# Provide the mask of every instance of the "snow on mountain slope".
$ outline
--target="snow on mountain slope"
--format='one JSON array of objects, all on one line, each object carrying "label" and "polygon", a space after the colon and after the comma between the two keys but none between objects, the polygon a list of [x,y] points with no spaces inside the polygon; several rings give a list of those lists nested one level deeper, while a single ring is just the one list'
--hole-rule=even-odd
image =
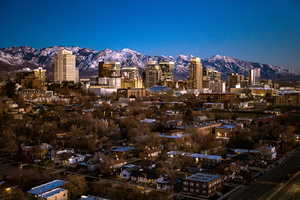
[{"label": "snow on mountain slope", "polygon": [[[26,47],[18,47],[0,48],[0,61],[14,66],[27,67],[42,66],[51,71],[53,67],[53,56],[62,48],[72,51],[75,56],[76,54],[76,64],[80,71],[80,75],[91,74],[97,74],[98,67],[98,63],[103,60],[108,61],[120,61],[122,66],[137,66],[140,68],[144,68],[146,64],[149,60],[164,61],[175,61],[175,75],[180,78],[189,76],[188,75],[189,68],[188,67],[189,60],[194,56],[190,55],[180,55],[176,57],[168,56],[152,56],[144,55],[139,52],[126,48],[119,50],[103,49],[105,50],[98,51],[86,48],[74,47],[68,47],[56,46],[39,49],[24,46]],[[252,62],[243,61],[235,58],[218,55],[211,57],[202,59],[202,64],[206,67],[211,67],[221,72],[225,76],[231,73],[238,73],[247,75],[249,70],[257,67],[261,68],[263,77],[268,78],[272,78],[281,73],[288,73],[288,70],[280,67]]]}]

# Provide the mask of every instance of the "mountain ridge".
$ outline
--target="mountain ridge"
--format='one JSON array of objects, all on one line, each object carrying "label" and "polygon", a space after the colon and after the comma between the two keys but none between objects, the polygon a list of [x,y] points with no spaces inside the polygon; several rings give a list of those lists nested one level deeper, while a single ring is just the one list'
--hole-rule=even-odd
[{"label": "mountain ridge", "polygon": [[[97,74],[97,67],[99,62],[104,60],[107,61],[120,61],[122,66],[136,66],[143,70],[149,60],[164,61],[175,61],[175,69],[174,73],[177,78],[187,78],[189,69],[188,64],[192,55],[179,55],[175,57],[171,56],[153,56],[145,55],[137,51],[128,48],[124,48],[119,50],[105,49],[99,51],[87,48],[83,48],[76,46],[55,46],[37,49],[29,46],[11,46],[13,47],[0,48],[0,61],[13,66],[26,67],[33,67],[40,66],[44,67],[48,70],[52,71],[53,58],[57,51],[61,49],[66,49],[72,51],[76,56],[76,64],[79,69],[81,77],[87,74]],[[288,70],[281,67],[268,64],[262,64],[257,62],[245,61],[229,56],[215,55],[208,58],[201,58],[203,66],[212,68],[218,71],[222,72],[223,77],[225,77],[229,74],[236,73],[247,75],[249,70],[253,68],[261,68],[263,78],[268,78],[273,79],[285,75],[290,74]]]}]

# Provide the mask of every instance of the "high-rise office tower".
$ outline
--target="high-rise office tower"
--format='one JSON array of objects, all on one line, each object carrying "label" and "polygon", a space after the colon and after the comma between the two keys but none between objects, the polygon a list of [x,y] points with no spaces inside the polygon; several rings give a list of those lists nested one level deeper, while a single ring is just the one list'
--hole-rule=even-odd
[{"label": "high-rise office tower", "polygon": [[145,86],[148,87],[148,88],[159,84],[161,79],[162,73],[162,72],[159,65],[158,66],[156,61],[149,61],[145,70]]},{"label": "high-rise office tower", "polygon": [[161,81],[164,82],[173,81],[173,72],[175,63],[170,61],[166,61],[164,62],[160,62],[159,65],[162,72]]},{"label": "high-rise office tower", "polygon": [[201,59],[197,57],[195,57],[190,60],[190,74],[188,82],[188,88],[191,89],[203,89],[203,69],[201,61]]},{"label": "high-rise office tower", "polygon": [[76,59],[75,55],[72,54],[72,52],[64,49],[61,49],[57,54],[54,60],[54,81],[56,82],[60,82],[67,81],[78,82],[79,80],[79,72],[77,68],[76,70]]},{"label": "high-rise office tower", "polygon": [[208,67],[209,68],[203,68],[203,88],[207,88],[212,92],[217,93],[222,92],[222,85],[221,72],[219,72],[213,69]]},{"label": "high-rise office tower", "polygon": [[21,84],[21,86],[25,88],[40,89],[44,89],[46,77],[46,70],[40,67],[39,68],[32,70],[26,70],[20,71],[16,73],[16,81]]},{"label": "high-rise office tower", "polygon": [[121,70],[121,87],[124,88],[143,88],[143,83],[142,79],[140,75],[137,67],[123,67]]},{"label": "high-rise office tower", "polygon": [[259,84],[261,73],[261,69],[259,68],[253,68],[255,69],[251,69],[249,75],[250,75],[249,80],[251,85],[255,85]]},{"label": "high-rise office tower", "polygon": [[38,79],[42,81],[45,81],[46,79],[46,70],[41,67],[38,68],[33,70],[34,76]]},{"label": "high-rise office tower", "polygon": [[130,80],[138,78],[139,76],[138,68],[133,66],[129,66],[127,67],[123,67],[121,70],[121,76],[122,78]]},{"label": "high-rise office tower", "polygon": [[216,81],[221,81],[221,72],[215,70],[215,69],[207,67],[208,68],[204,68],[203,71],[203,80]]},{"label": "high-rise office tower", "polygon": [[120,62],[105,61],[101,61],[100,63],[99,61],[99,78],[106,77],[119,77],[121,76],[120,72],[121,68],[121,66]]},{"label": "high-rise office tower", "polygon": [[115,88],[121,88],[121,64],[120,62],[106,61],[101,61],[103,62],[99,62],[99,71],[98,84],[104,87]]},{"label": "high-rise office tower", "polygon": [[242,87],[244,79],[244,75],[242,75],[237,73],[233,73],[229,75],[228,78],[228,88],[233,88]]},{"label": "high-rise office tower", "polygon": [[226,82],[224,80],[222,83],[222,93],[226,93]]}]

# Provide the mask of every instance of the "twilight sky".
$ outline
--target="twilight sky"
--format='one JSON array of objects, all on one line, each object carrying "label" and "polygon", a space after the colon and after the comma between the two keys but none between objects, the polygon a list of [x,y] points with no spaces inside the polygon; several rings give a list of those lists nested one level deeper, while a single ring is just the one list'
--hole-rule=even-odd
[{"label": "twilight sky", "polygon": [[278,65],[287,67],[293,71],[300,72],[300,0],[0,0],[0,47],[19,46],[31,46],[37,48],[47,47],[56,45],[77,46],[100,50],[106,48],[117,49],[128,48],[136,50],[149,55],[167,55],[190,54],[202,57],[207,57],[217,54],[235,57],[245,60]]}]

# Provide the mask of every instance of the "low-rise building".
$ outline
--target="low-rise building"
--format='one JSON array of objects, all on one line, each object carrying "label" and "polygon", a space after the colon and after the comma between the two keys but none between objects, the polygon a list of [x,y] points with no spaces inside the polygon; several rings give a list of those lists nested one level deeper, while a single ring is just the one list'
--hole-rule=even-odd
[{"label": "low-rise building", "polygon": [[216,139],[229,140],[233,135],[233,131],[235,130],[236,126],[232,124],[226,124],[215,128]]},{"label": "low-rise building", "polygon": [[156,173],[152,170],[139,169],[139,170],[133,172],[131,176],[131,181],[138,182],[136,183],[149,184],[156,184],[156,179],[158,178]]},{"label": "low-rise building", "polygon": [[224,110],[224,103],[204,103],[203,106],[204,108],[214,110]]},{"label": "low-rise building", "polygon": [[208,174],[200,173],[196,173],[186,178],[183,183],[183,192],[198,195],[203,195],[207,197],[210,197],[215,195],[217,191],[221,189],[223,184],[222,178],[220,175]]},{"label": "low-rise building", "polygon": [[276,96],[275,97],[275,104],[278,105],[285,105],[296,106],[300,106],[300,92],[287,92],[283,93],[283,91],[280,95]]},{"label": "low-rise building", "polygon": [[75,154],[77,155],[72,155],[68,160],[68,161],[70,165],[79,163],[84,161],[85,160],[85,156],[80,154]]},{"label": "low-rise building", "polygon": [[260,96],[264,97],[268,95],[270,96],[275,95],[276,90],[275,90],[271,88],[263,88],[255,87],[253,88],[249,88],[252,95],[255,96]]},{"label": "low-rise building", "polygon": [[161,177],[157,179],[156,182],[156,187],[159,191],[160,190],[168,191],[173,189],[173,187],[170,180],[166,177]]},{"label": "low-rise building", "polygon": [[169,157],[173,158],[177,156],[183,156],[190,157],[194,159],[196,163],[201,162],[206,164],[213,165],[219,163],[223,160],[222,156],[215,155],[211,155],[196,153],[192,153],[177,151],[170,151],[166,153]]},{"label": "low-rise building", "polygon": [[211,121],[207,121],[209,122],[203,122],[198,126],[194,127],[197,133],[201,135],[205,135],[212,134],[214,132],[215,128],[221,126],[222,124],[222,123]]},{"label": "low-rise building", "polygon": [[110,200],[105,198],[95,196],[87,195],[82,195],[80,199],[78,200]]},{"label": "low-rise building", "polygon": [[266,160],[272,160],[276,159],[277,155],[277,152],[275,147],[273,146],[263,146],[259,148],[258,149],[262,155]]},{"label": "low-rise building", "polygon": [[130,88],[126,89],[118,89],[117,92],[118,97],[119,97],[132,98],[130,97],[138,98],[147,96],[148,94],[147,90],[143,88]]},{"label": "low-rise building", "polygon": [[233,93],[200,93],[198,96],[199,99],[206,102],[221,102],[230,101],[228,102],[235,101],[238,97],[238,95]]},{"label": "low-rise building", "polygon": [[95,94],[95,95],[100,96],[109,96],[113,94],[113,93],[117,93],[117,88],[112,87],[108,87],[99,85],[91,85],[90,87],[89,85],[88,91]]},{"label": "low-rise building", "polygon": [[53,180],[53,181],[46,183],[36,187],[30,189],[27,193],[34,198],[41,200],[67,200],[68,198],[68,190],[63,188],[62,187],[66,184],[65,181],[61,180]]}]

